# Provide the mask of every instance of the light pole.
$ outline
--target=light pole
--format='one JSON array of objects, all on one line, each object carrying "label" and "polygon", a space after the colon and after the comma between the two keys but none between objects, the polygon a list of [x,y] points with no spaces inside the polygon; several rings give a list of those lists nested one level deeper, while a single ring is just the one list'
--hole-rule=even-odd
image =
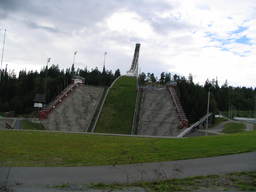
[{"label": "light pole", "polygon": [[73,69],[74,71],[75,58],[78,52],[79,51],[75,51],[73,55],[73,61],[72,70],[71,68],[72,72],[71,70],[72,76],[74,76],[74,72]]},{"label": "light pole", "polygon": [[207,109],[207,115],[206,128],[205,135],[207,136],[208,135],[207,130],[208,132],[208,118],[209,112],[210,98],[210,87],[208,91],[208,96]]},{"label": "light pole", "polygon": [[2,66],[4,54],[5,43],[6,37],[6,30],[5,28],[4,33],[3,43],[2,50],[1,60],[0,73],[0,81],[1,83],[2,73]]},{"label": "light pole", "polygon": [[51,59],[52,58],[48,58],[47,61],[46,65],[46,69],[45,82],[45,98],[47,101],[47,85],[48,71],[48,64],[50,63]]},{"label": "light pole", "polygon": [[75,51],[73,57],[73,66],[75,63],[75,56],[77,55],[78,51]]},{"label": "light pole", "polygon": [[107,52],[104,52],[104,56],[103,69],[105,68],[106,58]]}]

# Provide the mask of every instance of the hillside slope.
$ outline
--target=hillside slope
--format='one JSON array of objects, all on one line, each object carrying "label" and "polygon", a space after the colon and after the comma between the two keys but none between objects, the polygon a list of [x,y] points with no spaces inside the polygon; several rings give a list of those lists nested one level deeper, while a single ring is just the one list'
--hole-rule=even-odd
[{"label": "hillside slope", "polygon": [[123,76],[118,79],[110,90],[108,94],[101,113],[98,121],[96,127],[95,132],[108,133],[125,134],[129,134],[131,133],[133,117],[136,99],[136,78],[134,77]]}]

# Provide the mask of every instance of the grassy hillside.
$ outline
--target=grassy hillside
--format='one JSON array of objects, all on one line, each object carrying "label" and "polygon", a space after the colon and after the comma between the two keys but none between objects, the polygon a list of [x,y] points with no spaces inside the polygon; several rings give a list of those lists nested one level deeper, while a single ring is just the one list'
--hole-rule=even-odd
[{"label": "grassy hillside", "polygon": [[22,129],[38,130],[43,130],[45,129],[43,125],[39,123],[34,123],[30,121],[26,120],[21,120],[21,125]]},{"label": "grassy hillside", "polygon": [[110,90],[105,103],[101,114],[97,124],[95,132],[107,133],[111,133],[130,134],[131,132],[133,118],[134,110],[136,99],[136,78],[132,77],[126,77],[124,76],[119,79]]},{"label": "grassy hillside", "polygon": [[224,125],[223,133],[237,133],[245,131],[246,126],[245,125],[244,123],[231,122]]},{"label": "grassy hillside", "polygon": [[175,139],[144,138],[136,137],[104,136],[80,134],[55,133],[32,131],[0,131],[0,166],[73,166],[107,165],[124,164],[147,162],[168,161],[175,160],[214,156],[252,151],[256,151],[256,131],[234,134],[218,136]]}]

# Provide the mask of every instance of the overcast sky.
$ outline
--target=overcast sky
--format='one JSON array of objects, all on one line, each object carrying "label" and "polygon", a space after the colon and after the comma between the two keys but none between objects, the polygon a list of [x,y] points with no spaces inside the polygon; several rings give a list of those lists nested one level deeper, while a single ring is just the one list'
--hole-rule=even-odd
[{"label": "overcast sky", "polygon": [[131,64],[135,45],[137,42],[141,43],[141,49],[139,61],[141,71],[158,74],[162,71],[181,74],[187,77],[191,72],[195,82],[203,83],[207,79],[218,78],[220,85],[227,79],[229,84],[237,86],[256,86],[256,0],[72,0],[0,0],[0,39],[1,45],[3,40],[3,29],[7,28],[6,51],[3,68],[7,62],[9,69],[14,69],[17,73],[20,69],[39,70],[45,65],[48,57],[52,58],[51,63],[58,64],[62,68],[71,67],[74,51],[78,50],[75,66],[81,68],[87,67],[88,69],[97,67],[102,70],[104,52],[107,51],[106,67],[113,70],[120,68],[123,74],[128,70]]}]

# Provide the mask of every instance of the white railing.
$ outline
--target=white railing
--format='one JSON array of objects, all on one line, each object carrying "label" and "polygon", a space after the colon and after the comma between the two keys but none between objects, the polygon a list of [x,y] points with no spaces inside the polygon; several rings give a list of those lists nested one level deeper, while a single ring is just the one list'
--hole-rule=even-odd
[{"label": "white railing", "polygon": [[206,118],[208,118],[213,114],[211,113],[208,114],[204,116],[198,121],[189,127],[187,128],[176,137],[179,138],[183,137],[188,134],[192,131],[202,123],[206,120],[208,119]]}]

